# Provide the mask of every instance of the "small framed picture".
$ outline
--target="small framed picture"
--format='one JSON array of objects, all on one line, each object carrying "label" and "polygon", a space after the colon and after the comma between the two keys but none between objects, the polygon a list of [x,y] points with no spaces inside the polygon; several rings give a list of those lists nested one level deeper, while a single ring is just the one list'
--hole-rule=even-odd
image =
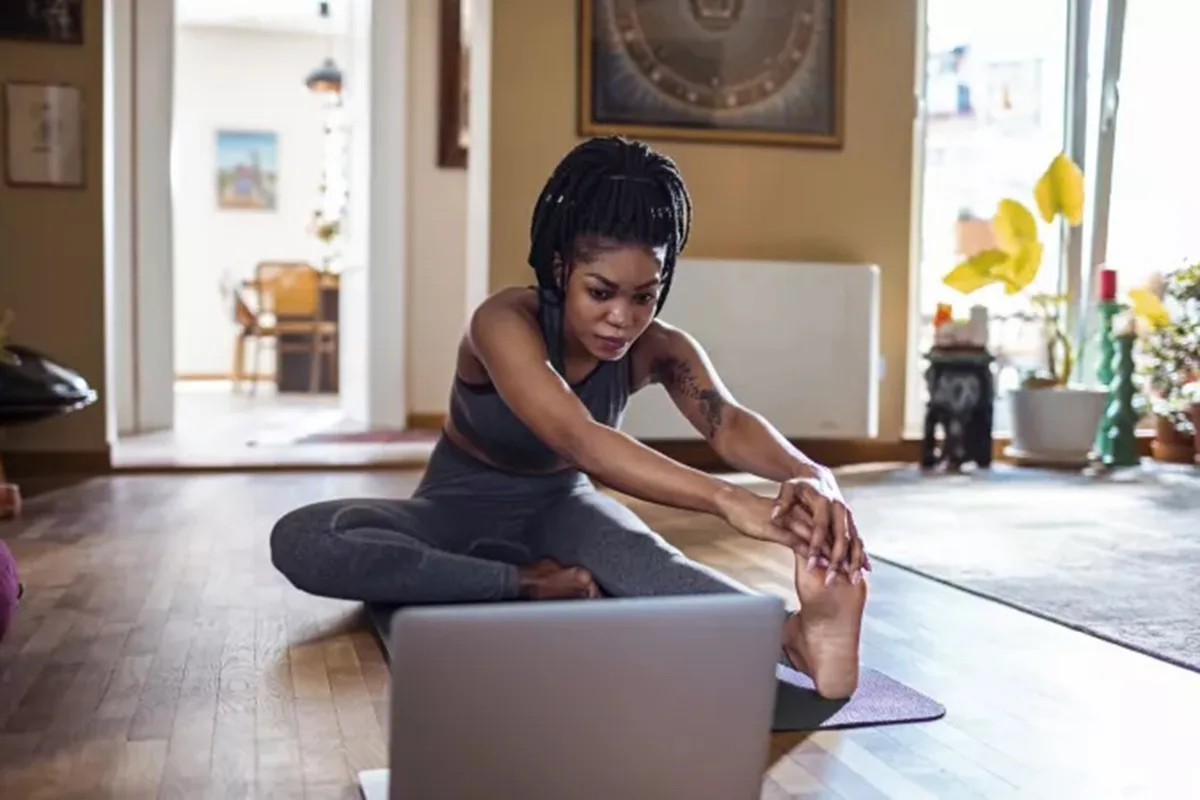
[{"label": "small framed picture", "polygon": [[218,208],[228,210],[273,211],[277,209],[279,180],[278,139],[276,132],[244,130],[218,130],[216,134],[216,187]]},{"label": "small framed picture", "polygon": [[5,84],[4,112],[5,138],[5,178],[10,186],[81,188],[85,185],[84,116],[82,90],[72,85],[10,82]]}]

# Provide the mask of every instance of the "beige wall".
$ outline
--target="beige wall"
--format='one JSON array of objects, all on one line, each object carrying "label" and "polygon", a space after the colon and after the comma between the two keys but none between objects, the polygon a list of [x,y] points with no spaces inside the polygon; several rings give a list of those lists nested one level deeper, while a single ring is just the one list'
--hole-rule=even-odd
[{"label": "beige wall", "polygon": [[410,4],[410,100],[409,119],[408,329],[406,358],[408,406],[411,414],[425,415],[445,413],[454,369],[457,345],[466,320],[466,236],[467,170],[438,168],[437,163],[439,1],[421,0]]},{"label": "beige wall", "polygon": [[[652,143],[677,160],[692,193],[696,212],[687,256],[829,260],[878,263],[882,274],[882,339],[888,368],[882,391],[880,430],[885,438],[898,438],[902,430],[907,322],[917,0],[856,0],[848,4],[846,87],[846,145],[842,152],[668,142]],[[558,0],[505,0],[494,3],[492,69],[491,282],[493,287],[533,282],[526,262],[529,216],[538,191],[559,158],[576,143],[576,64],[575,3]]]},{"label": "beige wall", "polygon": [[[897,34],[915,29],[915,0],[858,0],[849,7],[846,147],[842,153],[656,142],[680,163],[696,200],[696,226],[688,255],[874,261],[883,267],[883,336],[889,368],[884,387],[883,435],[896,437],[901,429],[908,278],[914,37]],[[0,48],[0,80],[67,81],[83,87],[87,101],[88,186],[81,192],[0,188],[0,307],[16,311],[13,339],[42,348],[81,372],[98,391],[105,388],[102,161],[102,3],[85,3],[87,42],[81,49],[6,42]],[[576,142],[574,4],[557,0],[506,0],[495,3],[492,108],[491,280],[493,287],[531,281],[525,261],[529,214],[537,192],[553,164]],[[411,217],[408,352],[409,406],[416,413],[441,413],[452,374],[454,347],[465,319],[465,171],[436,168],[436,2],[412,3]],[[100,402],[86,412],[10,433],[9,448],[90,451],[106,449],[103,391]]]},{"label": "beige wall", "polygon": [[10,41],[0,42],[0,81],[58,82],[81,87],[85,104],[86,186],[82,190],[0,187],[0,309],[11,309],[16,317],[9,334],[14,341],[43,351],[80,373],[101,395],[98,403],[74,415],[10,431],[5,449],[33,450],[104,451],[107,447],[105,425],[105,365],[103,180],[103,2],[87,2],[83,4],[85,43],[81,46],[56,46]]}]

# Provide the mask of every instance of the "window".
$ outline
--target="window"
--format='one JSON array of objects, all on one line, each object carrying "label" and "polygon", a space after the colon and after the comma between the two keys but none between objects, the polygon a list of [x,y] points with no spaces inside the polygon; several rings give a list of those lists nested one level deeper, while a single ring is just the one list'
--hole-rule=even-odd
[{"label": "window", "polygon": [[[1042,351],[1031,324],[1012,316],[1027,307],[1026,295],[1009,296],[997,285],[964,297],[942,283],[943,276],[966,254],[990,245],[990,221],[1001,198],[1012,197],[1032,206],[1034,184],[1052,157],[1065,148],[1070,66],[1068,61],[1072,0],[1011,0],[1005,4],[978,0],[927,0],[924,96],[919,212],[915,341],[910,342],[907,429],[910,435],[920,430],[924,410],[923,355],[932,344],[932,321],[938,302],[952,303],[958,316],[966,317],[972,304],[987,306],[992,319],[990,337],[1000,362],[999,390],[1015,384],[1021,368],[1038,364]],[[1065,283],[1063,242],[1046,236],[1042,269],[1032,291],[1058,292]],[[1007,424],[1007,413],[998,408],[996,418],[998,432]]]},{"label": "window", "polygon": [[1188,261],[1200,260],[1200,161],[1196,130],[1200,127],[1200,96],[1191,85],[1200,70],[1200,50],[1195,49],[1195,36],[1200,27],[1200,8],[1190,4],[1130,2],[1125,13],[1120,71],[1119,118],[1115,130],[1105,263],[1117,270],[1120,291],[1144,284],[1153,273],[1169,271]]}]

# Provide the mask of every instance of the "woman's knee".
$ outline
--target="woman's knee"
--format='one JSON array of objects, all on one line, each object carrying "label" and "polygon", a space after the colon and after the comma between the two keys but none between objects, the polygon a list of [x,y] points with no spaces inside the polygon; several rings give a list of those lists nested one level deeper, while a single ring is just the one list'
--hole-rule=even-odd
[{"label": "woman's knee", "polygon": [[274,567],[298,588],[307,591],[315,591],[315,577],[318,565],[327,560],[327,554],[322,554],[322,544],[328,538],[327,534],[330,522],[340,503],[324,501],[300,507],[288,512],[278,519],[272,528],[269,538],[271,561]]}]

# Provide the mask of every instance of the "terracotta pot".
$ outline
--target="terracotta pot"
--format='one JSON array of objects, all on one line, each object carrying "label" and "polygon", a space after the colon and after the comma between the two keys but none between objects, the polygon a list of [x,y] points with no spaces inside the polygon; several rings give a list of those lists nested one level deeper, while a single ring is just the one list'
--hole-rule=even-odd
[{"label": "terracotta pot", "polygon": [[1200,403],[1194,403],[1191,407],[1191,415],[1193,423],[1194,435],[1194,462],[1200,465]]},{"label": "terracotta pot", "polygon": [[1158,416],[1155,419],[1155,437],[1151,444],[1152,457],[1158,461],[1166,463],[1192,463],[1195,457],[1196,449],[1194,438],[1191,434],[1179,430],[1168,417]]}]

